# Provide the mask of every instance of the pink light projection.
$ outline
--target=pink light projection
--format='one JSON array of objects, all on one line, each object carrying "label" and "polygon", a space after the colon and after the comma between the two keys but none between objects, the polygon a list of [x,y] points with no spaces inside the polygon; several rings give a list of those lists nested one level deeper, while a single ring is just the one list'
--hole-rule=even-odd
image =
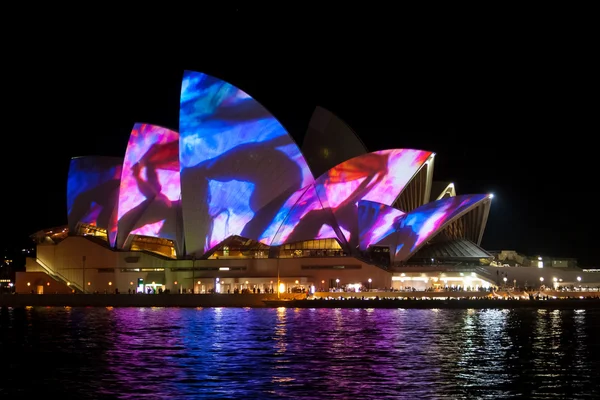
[{"label": "pink light projection", "polygon": [[428,151],[408,149],[393,149],[379,151],[362,155],[341,163],[317,179],[315,184],[319,198],[323,204],[331,208],[341,231],[348,232],[339,240],[346,241],[353,247],[358,246],[358,201],[363,200],[369,200],[378,202],[389,206],[393,203],[410,181],[425,163],[433,153]]},{"label": "pink light projection", "polygon": [[[276,246],[284,244],[316,239],[337,238],[338,236],[332,227],[337,225],[334,220],[331,209],[324,207],[316,193],[316,189],[312,184],[308,187],[301,190],[300,196],[296,193],[290,197],[291,206],[286,205],[281,209],[285,212],[283,221],[276,224],[277,229],[271,228],[265,232],[262,242],[268,244],[269,238],[272,238],[271,245]],[[276,221],[280,221],[276,217]]]},{"label": "pink light projection", "polygon": [[122,247],[128,235],[133,234],[179,240],[176,226],[177,210],[180,206],[181,190],[179,164],[179,133],[159,126],[144,124],[136,124],[132,130],[125,156],[121,178],[118,206],[118,247]]},{"label": "pink light projection", "polygon": [[395,252],[395,261],[404,261],[420,248],[419,247],[433,236],[448,223],[464,214],[484,201],[490,199],[489,195],[478,194],[474,195],[463,195],[434,201],[424,205],[410,212],[401,220],[397,229],[397,244]]},{"label": "pink light projection", "polygon": [[270,112],[246,93],[231,84],[206,74],[192,71],[185,71],[182,83],[179,126],[181,137],[180,155],[185,239],[187,255],[203,256],[215,246],[232,235],[259,241],[274,224],[274,220],[283,218],[281,211],[293,194],[313,183],[314,179],[303,155],[291,136]]},{"label": "pink light projection", "polygon": [[406,216],[405,212],[383,204],[365,200],[360,200],[358,208],[359,244],[360,250],[367,250],[369,246],[373,245],[379,242],[384,238],[394,233],[398,227],[402,219]]}]

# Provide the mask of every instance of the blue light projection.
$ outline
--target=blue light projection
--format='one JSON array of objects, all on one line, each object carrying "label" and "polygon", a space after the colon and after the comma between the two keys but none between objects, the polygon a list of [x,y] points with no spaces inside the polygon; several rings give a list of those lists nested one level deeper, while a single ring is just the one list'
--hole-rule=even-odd
[{"label": "blue light projection", "polygon": [[183,77],[180,108],[180,154],[182,199],[187,254],[202,255],[232,234],[258,241],[294,193],[314,181],[306,162],[299,149],[282,125],[261,105],[244,92],[229,83],[202,73],[186,71]]},{"label": "blue light projection", "polygon": [[407,213],[387,205],[365,200],[359,201],[358,210],[359,244],[361,250],[367,250],[369,246],[374,245],[395,232],[398,228],[401,221]]},{"label": "blue light projection", "polygon": [[439,200],[428,203],[408,213],[400,222],[396,231],[398,235],[397,246],[395,252],[395,261],[403,261],[419,249],[419,247],[445,227],[448,223],[464,214],[475,207],[479,205],[482,201],[491,199],[489,195],[479,194],[474,195],[462,195]]},{"label": "blue light projection", "polygon": [[69,230],[74,233],[78,223],[85,223],[107,230],[109,242],[113,246],[116,235],[117,217],[117,205],[123,158],[94,156],[95,157],[76,157],[71,160],[69,169],[67,185],[67,211]]},{"label": "blue light projection", "polygon": [[314,185],[310,185],[308,188],[304,188],[291,196],[275,220],[277,229],[268,229],[260,242],[274,246],[278,246],[287,243],[292,243],[316,239],[339,238],[344,239],[343,233],[339,232],[339,228],[334,218],[332,209],[323,204],[320,200],[318,196]]}]

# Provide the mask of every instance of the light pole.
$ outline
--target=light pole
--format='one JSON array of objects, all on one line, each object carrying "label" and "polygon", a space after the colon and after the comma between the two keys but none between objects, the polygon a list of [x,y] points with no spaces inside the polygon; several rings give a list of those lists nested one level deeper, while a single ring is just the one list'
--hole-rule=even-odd
[{"label": "light pole", "polygon": [[83,276],[82,285],[83,294],[87,293],[86,292],[85,287],[85,269],[86,255],[82,256],[82,272]]},{"label": "light pole", "polygon": [[542,285],[543,285],[544,279],[543,277],[540,277],[540,290]]},{"label": "light pole", "polygon": [[[195,263],[196,257],[194,256],[196,255],[192,256],[192,294],[195,294]],[[181,292],[183,293],[183,287]]]},{"label": "light pole", "polygon": [[503,278],[504,284],[505,288],[506,287],[507,277],[505,277]]},{"label": "light pole", "polygon": [[340,282],[339,278],[337,279],[336,280],[336,289],[339,289],[339,282]]},{"label": "light pole", "polygon": [[277,265],[277,297],[279,300],[280,296],[280,278],[279,261],[279,255],[277,255],[277,261],[276,259]]},{"label": "light pole", "polygon": [[368,279],[369,285],[369,291],[372,289],[371,285],[372,281],[372,279],[370,278]]}]

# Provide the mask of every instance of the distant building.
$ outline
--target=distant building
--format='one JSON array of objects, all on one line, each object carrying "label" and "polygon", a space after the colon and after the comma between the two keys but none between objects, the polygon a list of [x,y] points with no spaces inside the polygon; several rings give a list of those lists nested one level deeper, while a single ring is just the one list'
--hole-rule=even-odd
[{"label": "distant building", "polygon": [[519,253],[513,250],[504,250],[500,251],[489,251],[494,257],[494,264],[508,265],[512,267],[516,266],[529,267],[536,267],[541,268],[545,267],[564,268],[578,268],[577,259],[573,258],[565,258],[541,256],[527,256]]}]

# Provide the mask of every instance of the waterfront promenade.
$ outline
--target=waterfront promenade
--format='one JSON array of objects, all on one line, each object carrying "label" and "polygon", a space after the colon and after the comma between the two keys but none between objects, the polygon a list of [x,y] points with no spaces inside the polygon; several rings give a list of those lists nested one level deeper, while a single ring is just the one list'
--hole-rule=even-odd
[{"label": "waterfront promenade", "polygon": [[496,293],[478,292],[366,292],[360,293],[338,292],[318,292],[308,300],[306,294],[296,294],[282,293],[279,297],[275,294],[161,294],[157,295],[129,294],[8,294],[0,295],[0,307],[25,307],[29,306],[72,307],[288,307],[311,308],[474,308],[478,309],[489,308],[565,308],[569,309],[590,308],[600,308],[599,292],[561,292],[547,291],[542,298],[531,300],[521,293],[501,292]]}]

